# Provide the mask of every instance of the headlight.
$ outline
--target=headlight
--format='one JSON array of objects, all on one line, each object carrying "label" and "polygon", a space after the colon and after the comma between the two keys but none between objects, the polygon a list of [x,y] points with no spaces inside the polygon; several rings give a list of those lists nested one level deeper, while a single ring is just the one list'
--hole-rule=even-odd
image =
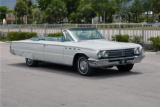
[{"label": "headlight", "polygon": [[108,53],[105,51],[104,53],[103,51],[103,55],[102,53],[103,57],[108,57]]},{"label": "headlight", "polygon": [[97,57],[100,58],[102,58],[102,52],[101,51],[97,53]]},{"label": "headlight", "polygon": [[108,55],[107,51],[100,51],[97,53],[97,57],[100,58],[104,57],[104,58],[108,57]]},{"label": "headlight", "polygon": [[140,54],[142,50],[138,47],[139,48],[135,48],[134,53],[134,54],[139,55]]}]

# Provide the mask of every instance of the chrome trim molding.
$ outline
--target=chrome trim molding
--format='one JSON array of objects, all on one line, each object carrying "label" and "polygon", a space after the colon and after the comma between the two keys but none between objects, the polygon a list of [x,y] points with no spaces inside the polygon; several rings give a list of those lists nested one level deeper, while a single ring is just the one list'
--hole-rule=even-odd
[{"label": "chrome trim molding", "polygon": [[[145,56],[146,55],[138,55],[140,56],[126,57],[117,58],[103,59],[96,59],[90,58],[89,57],[88,62],[91,67],[102,67],[113,66],[122,65],[129,64],[140,63]],[[120,62],[125,61],[122,63]]]}]

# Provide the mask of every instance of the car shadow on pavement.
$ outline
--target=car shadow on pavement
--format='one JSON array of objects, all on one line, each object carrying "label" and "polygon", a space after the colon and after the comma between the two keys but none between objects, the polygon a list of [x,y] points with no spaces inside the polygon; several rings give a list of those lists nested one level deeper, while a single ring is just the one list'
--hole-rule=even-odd
[{"label": "car shadow on pavement", "polygon": [[[80,74],[74,69],[73,68],[73,67],[62,65],[50,63],[40,62],[38,66],[39,67],[28,67],[25,63],[21,63],[9,64],[10,66],[23,67],[24,69],[37,70],[43,72],[47,72],[56,73],[69,76],[74,76],[84,78],[82,77],[86,78],[86,76],[80,76]],[[132,70],[131,72],[121,72],[114,68],[113,69],[111,68],[105,68],[107,69],[99,68],[101,69],[96,69],[95,74],[93,76],[89,76],[89,79],[100,79],[104,78],[119,77],[125,76],[138,75],[143,73],[140,72],[136,72]]]},{"label": "car shadow on pavement", "polygon": [[108,68],[104,69],[102,68],[100,69],[96,69],[96,71],[94,77],[97,77],[97,79],[100,78],[104,78],[102,77],[106,78],[107,76],[107,78],[116,77],[129,76],[143,74],[141,72],[137,72],[133,70],[132,70],[129,72],[118,71],[118,69],[112,68]]}]

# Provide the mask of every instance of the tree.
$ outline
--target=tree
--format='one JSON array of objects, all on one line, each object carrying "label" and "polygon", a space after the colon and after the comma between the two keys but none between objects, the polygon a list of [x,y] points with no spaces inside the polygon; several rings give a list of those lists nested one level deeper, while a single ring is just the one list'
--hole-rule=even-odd
[{"label": "tree", "polygon": [[74,23],[81,23],[81,20],[79,16],[81,15],[77,12],[75,13],[76,12],[72,12],[69,16],[69,22]]},{"label": "tree", "polygon": [[93,10],[91,6],[91,4],[86,4],[84,7],[79,10],[80,16],[84,21],[86,23],[91,23],[92,18],[96,16],[96,14]]},{"label": "tree", "polygon": [[101,17],[104,13],[106,9],[108,2],[108,0],[99,0],[101,1],[97,0],[92,0],[91,3],[91,5],[93,9],[98,15],[98,22],[100,22],[100,15]]},{"label": "tree", "polygon": [[115,0],[109,0],[107,6],[105,8],[105,17],[104,18],[105,22],[107,22],[111,23],[113,20],[113,15],[115,15],[117,7],[116,4]]},{"label": "tree", "polygon": [[149,16],[148,12],[151,11],[152,7],[152,2],[151,4],[152,0],[143,0],[143,5],[145,12],[147,12],[146,18],[148,23],[149,17]]},{"label": "tree", "polygon": [[[14,8],[15,14],[16,12],[17,18],[18,16],[20,21],[20,17],[24,17],[22,16],[27,15],[28,9],[26,3],[22,0],[18,0],[16,3],[16,4]],[[23,19],[22,22],[23,24]]]},{"label": "tree", "polygon": [[[116,9],[117,13],[117,17],[118,17],[120,18],[118,19],[123,18],[121,19],[126,21],[129,20],[129,16],[130,18],[128,9],[127,4],[128,2],[132,0],[115,0],[116,2],[116,7],[117,5]],[[120,21],[121,20],[119,20],[119,21]]]},{"label": "tree", "polygon": [[42,13],[39,8],[36,8],[32,9],[32,16],[35,21],[39,23],[39,21],[40,21],[42,17]]},{"label": "tree", "polygon": [[37,0],[39,7],[42,11],[46,9],[48,5],[53,1],[51,0]]},{"label": "tree", "polygon": [[23,0],[27,5],[28,10],[28,14],[31,15],[32,13],[32,4],[33,6],[32,0]]},{"label": "tree", "polygon": [[57,22],[60,20],[63,20],[67,15],[67,10],[66,6],[64,2],[60,0],[52,0],[52,1],[48,6],[45,11],[45,16],[46,22],[50,23]]},{"label": "tree", "polygon": [[158,14],[159,14],[158,17],[159,15],[159,22],[160,22],[160,0],[152,0],[153,11]]},{"label": "tree", "polygon": [[0,6],[0,23],[4,18],[5,20],[6,16],[8,9],[6,6]]},{"label": "tree", "polygon": [[64,2],[66,5],[67,10],[68,14],[68,17],[71,13],[79,11],[77,10],[79,6],[81,3],[80,2],[85,0],[63,0],[61,1],[65,1]]},{"label": "tree", "polygon": [[141,15],[143,11],[144,10],[142,2],[142,0],[135,0],[132,5],[131,8],[131,12],[134,13],[135,17],[135,22],[137,22],[135,23],[140,22],[139,17],[140,13]]}]

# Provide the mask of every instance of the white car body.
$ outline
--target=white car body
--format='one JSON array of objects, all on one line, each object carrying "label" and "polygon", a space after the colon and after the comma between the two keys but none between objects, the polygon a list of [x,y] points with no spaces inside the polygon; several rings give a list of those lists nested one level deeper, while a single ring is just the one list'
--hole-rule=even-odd
[{"label": "white car body", "polygon": [[[120,42],[110,41],[104,39],[100,39],[81,41],[76,40],[72,41],[43,41],[45,40],[34,41],[30,39],[30,40],[13,41],[11,44],[10,48],[10,52],[15,55],[16,55],[31,59],[38,61],[43,61],[50,62],[67,65],[71,66],[75,64],[74,60],[76,56],[77,55],[82,54],[88,57],[88,62],[91,67],[100,67],[115,66],[123,64],[132,64],[141,62],[141,61],[144,57],[143,50],[142,52],[142,48],[139,44],[129,43],[124,43]],[[97,56],[98,52],[103,51],[114,51],[118,50],[123,53],[126,49],[132,49],[133,51],[138,48],[140,51],[141,52],[137,55],[128,56],[122,57],[102,58],[98,58]],[[122,62],[120,61],[124,60],[127,62]],[[64,32],[63,31],[64,37],[66,36]],[[70,29],[69,30],[65,30],[65,31],[69,31]]]}]

